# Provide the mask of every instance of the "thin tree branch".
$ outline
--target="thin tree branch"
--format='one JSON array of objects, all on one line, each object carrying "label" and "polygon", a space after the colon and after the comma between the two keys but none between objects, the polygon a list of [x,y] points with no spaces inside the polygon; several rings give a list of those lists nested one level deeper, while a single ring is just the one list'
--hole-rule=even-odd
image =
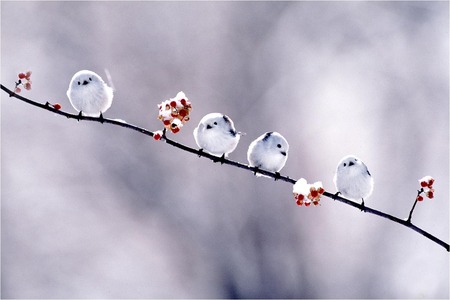
[{"label": "thin tree branch", "polygon": [[[13,92],[1,84],[1,89],[5,91],[10,97],[13,97],[32,105],[66,117],[70,119],[83,120],[111,124],[130,129],[141,133],[145,135],[153,137],[154,133],[146,129],[128,123],[122,120],[116,119],[111,119],[96,117],[82,116],[65,112],[54,108],[51,103],[42,104],[26,98]],[[195,149],[172,140],[164,134],[161,140],[172,146],[194,154],[200,157],[208,158],[214,162],[229,165],[253,172],[262,174],[272,178],[277,181],[283,181],[288,183],[295,184],[296,181],[288,176],[284,176],[278,173],[275,173],[260,169],[225,158],[220,158],[200,150]],[[413,230],[445,248],[448,251],[450,251],[448,244],[413,224],[411,222],[411,215],[408,219],[404,220],[378,210],[368,207],[331,193],[325,191],[322,196],[324,196],[356,208],[367,213],[375,215],[392,221],[407,227]]]},{"label": "thin tree branch", "polygon": [[407,220],[409,222],[411,222],[413,212],[415,208],[418,201],[418,199],[420,195],[424,190],[422,187],[421,189],[417,191],[417,196],[412,207],[410,211],[409,216]]}]

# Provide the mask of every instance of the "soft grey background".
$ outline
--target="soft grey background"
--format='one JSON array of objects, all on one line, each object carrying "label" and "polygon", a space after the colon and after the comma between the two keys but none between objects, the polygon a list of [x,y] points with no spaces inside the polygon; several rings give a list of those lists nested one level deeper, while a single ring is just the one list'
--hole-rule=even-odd
[{"label": "soft grey background", "polygon": [[[196,148],[191,132],[205,113],[224,112],[233,119],[238,130],[247,132],[230,158],[245,163],[248,144],[265,131],[280,131],[290,143],[290,154],[282,174],[311,181],[321,180],[328,191],[335,192],[332,180],[337,162],[345,155],[353,153],[365,161],[376,181],[375,191],[365,204],[405,219],[414,201],[419,178],[428,174],[435,177],[436,198],[418,204],[412,221],[448,243],[449,237],[449,2],[20,2],[1,2],[1,82],[12,89],[18,72],[32,69],[32,90],[21,93],[35,100],[61,103],[64,110],[74,112],[65,94],[72,75],[80,69],[91,69],[105,78],[105,67],[111,73],[116,90],[113,106],[104,117],[119,118],[151,130],[162,129],[157,116],[157,104],[183,90],[193,103],[192,119],[174,139]],[[321,207],[296,207],[289,184],[256,177],[244,170],[212,163],[135,132],[105,124],[69,120],[11,98],[1,92],[2,298],[217,298],[354,298],[449,298],[449,254],[443,248],[407,228],[324,197]]]}]

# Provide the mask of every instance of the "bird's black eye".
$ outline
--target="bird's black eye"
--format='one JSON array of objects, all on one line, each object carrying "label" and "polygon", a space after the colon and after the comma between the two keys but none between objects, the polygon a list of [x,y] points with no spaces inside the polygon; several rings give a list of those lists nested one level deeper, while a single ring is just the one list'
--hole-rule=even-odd
[{"label": "bird's black eye", "polygon": [[79,86],[81,84],[79,80],[78,83]]},{"label": "bird's black eye", "polygon": [[217,125],[217,122],[212,123],[215,125]]},{"label": "bird's black eye", "polygon": [[277,144],[277,147],[280,148],[282,147],[281,144]]},{"label": "bird's black eye", "polygon": [[343,167],[346,167],[346,163],[342,164],[345,166]]},{"label": "bird's black eye", "polygon": [[93,78],[89,77],[89,80],[92,81],[92,79]]}]

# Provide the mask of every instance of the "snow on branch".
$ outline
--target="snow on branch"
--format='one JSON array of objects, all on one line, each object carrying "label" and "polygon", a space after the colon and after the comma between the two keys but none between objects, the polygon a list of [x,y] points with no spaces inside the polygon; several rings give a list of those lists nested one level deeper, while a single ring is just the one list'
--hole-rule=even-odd
[{"label": "snow on branch", "polygon": [[[72,114],[61,110],[60,104],[52,104],[48,102],[43,104],[29,99],[19,95],[21,89],[16,89],[22,84],[28,90],[32,81],[24,83],[20,80],[16,84],[15,91],[10,90],[1,83],[1,89],[8,94],[10,98],[15,98],[34,106],[68,118],[80,121],[88,121],[111,124],[135,131],[166,143],[179,149],[213,161],[213,162],[228,165],[249,171],[253,173],[258,173],[274,179],[275,180],[289,183],[295,186],[297,181],[287,176],[282,175],[277,172],[271,172],[234,161],[223,156],[219,157],[208,153],[199,149],[195,149],[177,142],[167,137],[165,133],[167,128],[170,129],[168,121],[164,124],[166,128],[162,131],[152,131],[126,122],[120,119],[111,119],[105,118],[101,115],[98,117],[86,116],[81,114]],[[335,194],[325,191],[320,183],[316,183],[308,185],[305,180],[301,182],[302,186],[296,190],[294,188],[294,197],[298,205],[303,204],[304,198],[306,204],[309,198],[312,204],[318,204],[321,196],[324,196],[355,208],[366,213],[375,215],[384,218],[411,229],[443,247],[449,252],[449,244],[420,228],[412,223],[412,214],[417,202],[423,200],[422,192],[429,198],[433,198],[433,194],[432,183],[435,181],[425,177],[419,181],[421,186],[413,206],[407,219],[402,219],[369,207],[352,201]],[[168,105],[173,108],[177,109],[178,119],[185,120],[190,108],[190,103],[187,104],[183,102],[184,107],[169,102]],[[22,79],[29,80],[26,73]],[[182,124],[177,120],[178,127]],[[163,122],[169,118],[162,118]],[[187,111],[181,110],[186,108]]]}]

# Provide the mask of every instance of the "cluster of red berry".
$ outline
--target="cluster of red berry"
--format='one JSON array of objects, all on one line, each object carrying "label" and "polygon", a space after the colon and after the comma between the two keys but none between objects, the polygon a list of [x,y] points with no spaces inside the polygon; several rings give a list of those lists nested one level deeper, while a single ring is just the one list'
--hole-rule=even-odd
[{"label": "cluster of red berry", "polygon": [[28,71],[24,73],[22,72],[18,74],[18,81],[16,82],[15,93],[19,93],[21,92],[21,88],[18,86],[22,85],[24,89],[29,90],[31,90],[31,86],[32,82],[30,79],[32,72],[30,71]]},{"label": "cluster of red berry", "polygon": [[434,197],[434,192],[433,185],[434,181],[435,181],[433,177],[429,176],[425,176],[419,180],[420,186],[421,184],[421,189],[416,199],[418,200],[416,201],[423,201],[424,197],[420,194],[425,193],[426,198],[433,199]]},{"label": "cluster of red berry", "polygon": [[320,200],[321,196],[325,191],[322,185],[322,182],[316,182],[312,184],[308,184],[305,179],[301,178],[294,184],[293,193],[297,205],[302,206],[302,205],[309,206],[312,204],[315,206],[319,205]]},{"label": "cluster of red berry", "polygon": [[186,123],[190,119],[189,115],[192,108],[191,104],[189,100],[181,90],[174,98],[164,101],[158,105],[159,110],[159,114],[158,118],[163,122],[165,128],[175,133],[179,132],[184,123]]}]

